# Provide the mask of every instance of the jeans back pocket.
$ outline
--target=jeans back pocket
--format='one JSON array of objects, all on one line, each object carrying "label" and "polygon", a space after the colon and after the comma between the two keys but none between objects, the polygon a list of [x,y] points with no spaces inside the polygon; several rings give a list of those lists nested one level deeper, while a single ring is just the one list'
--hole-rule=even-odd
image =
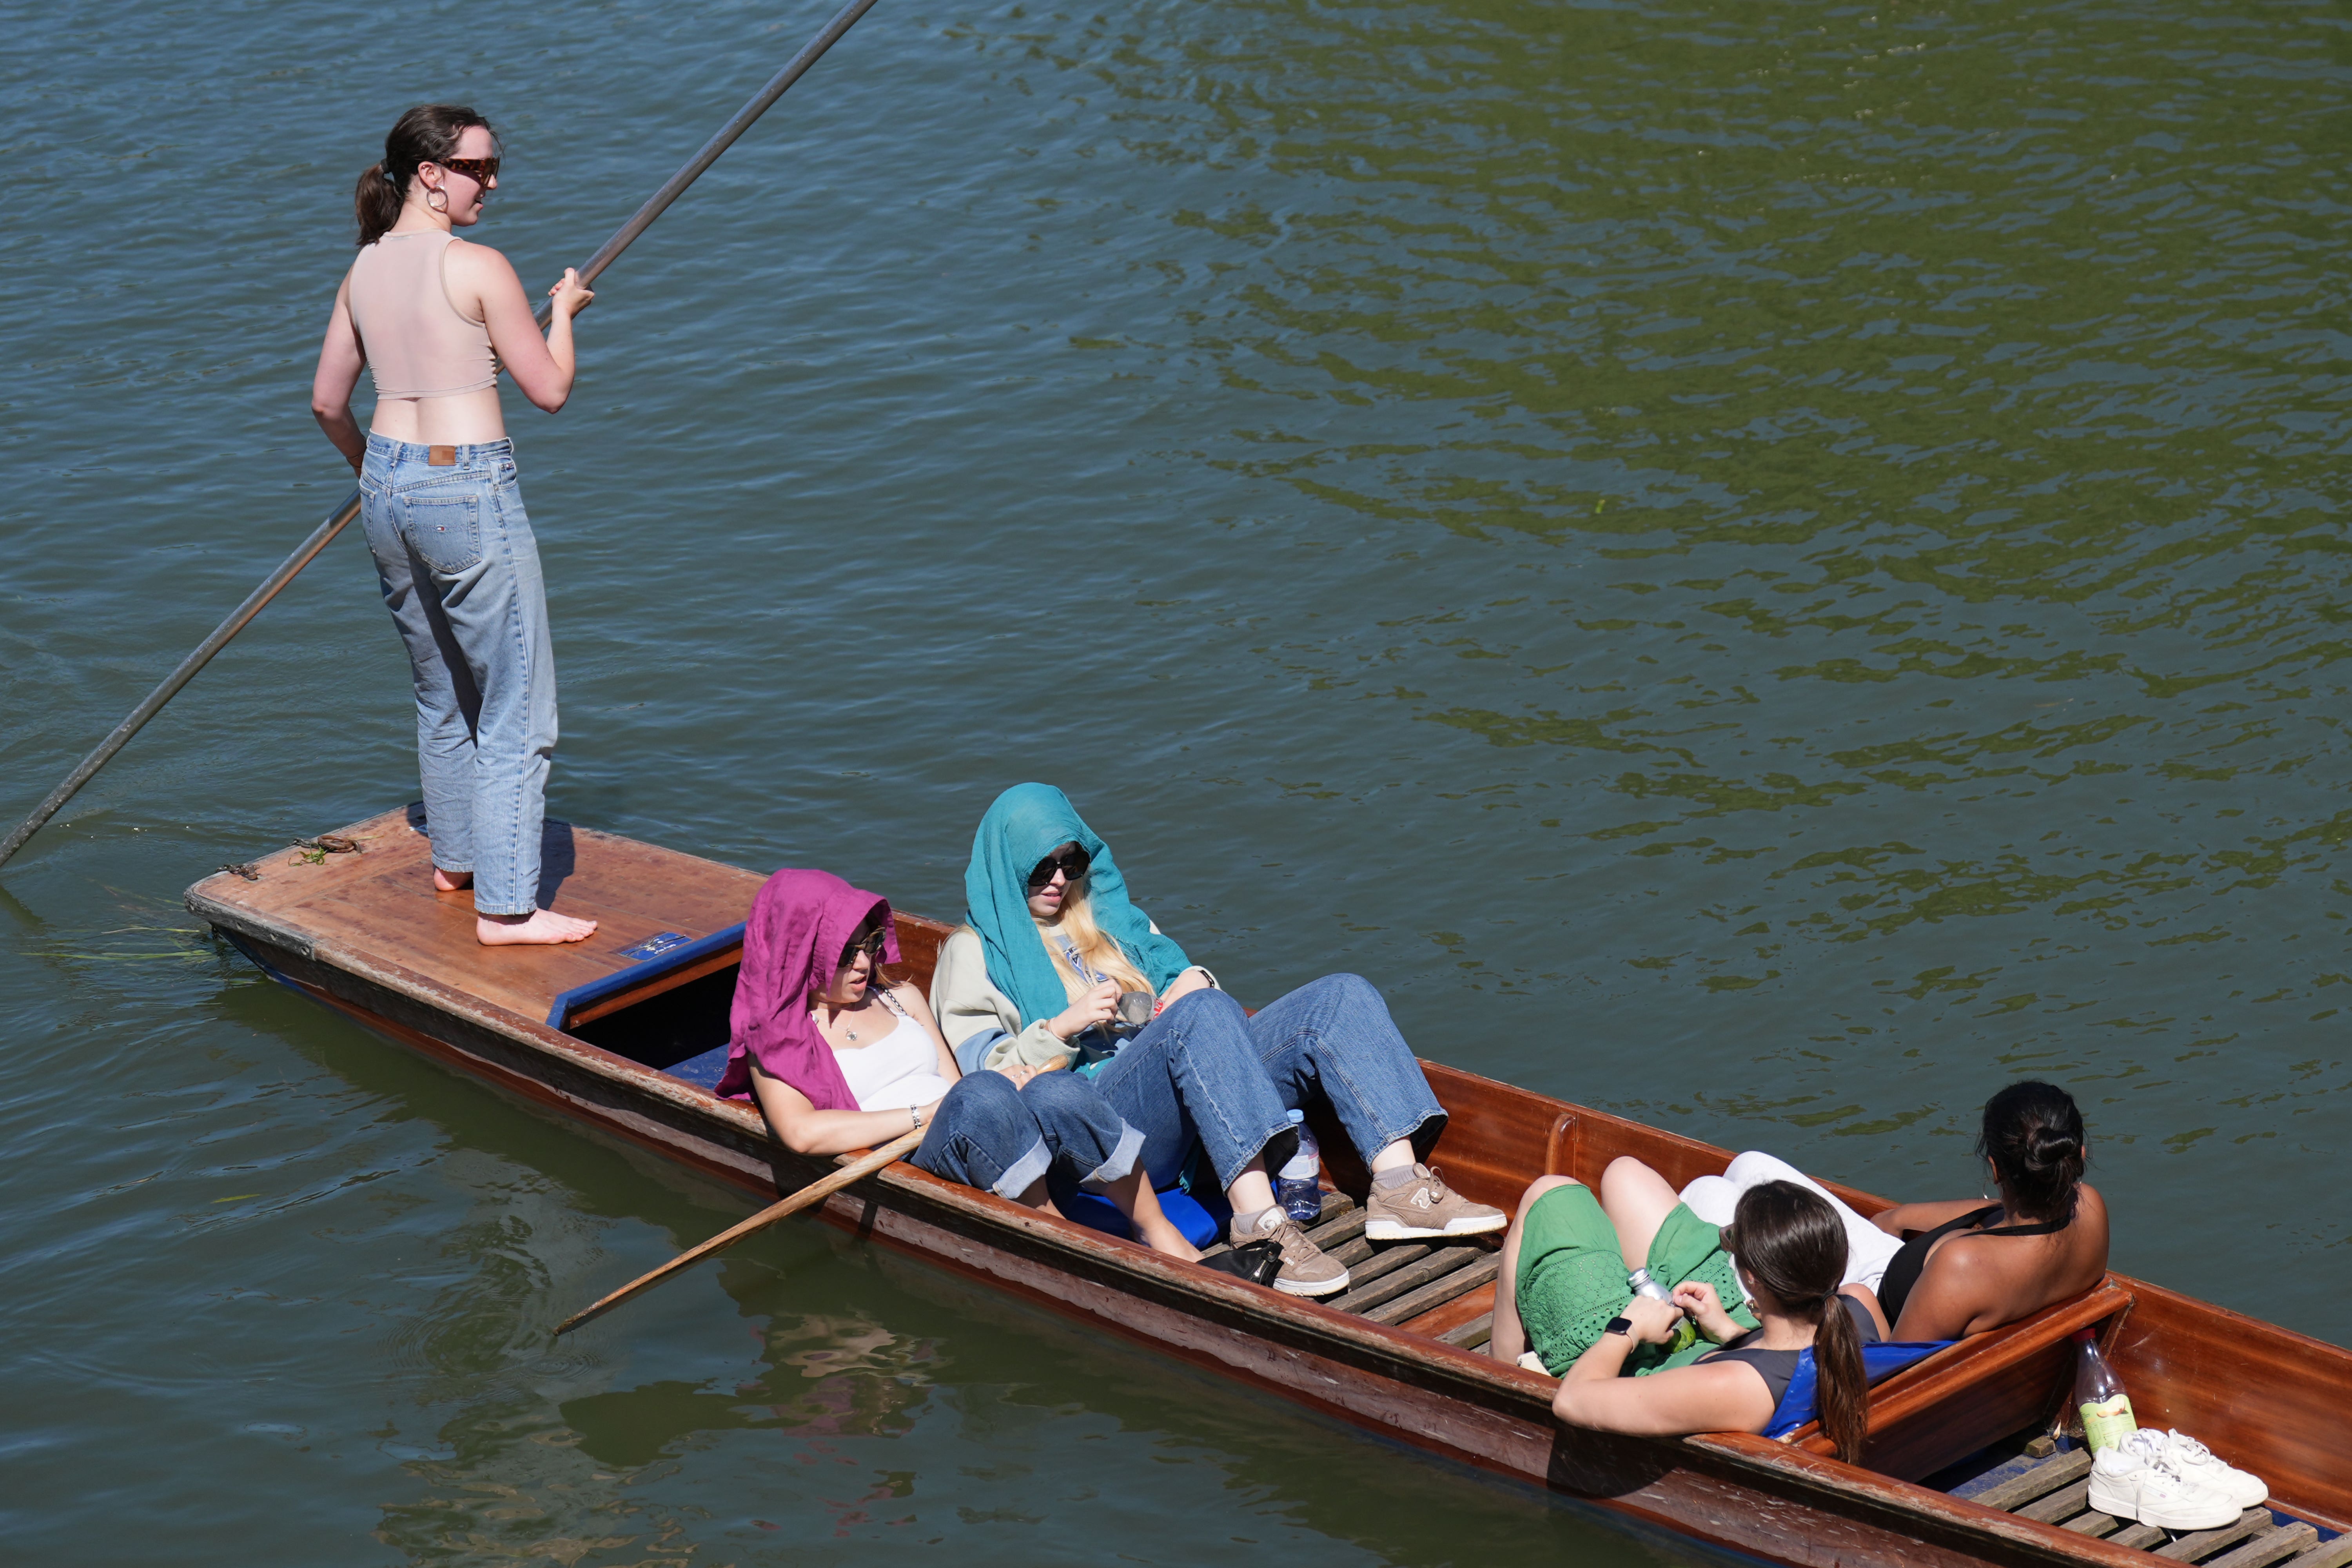
[{"label": "jeans back pocket", "polygon": [[451,487],[398,494],[394,500],[399,532],[410,550],[437,574],[454,575],[473,569],[482,559],[482,508],[486,499],[481,486],[470,483],[462,488]]}]

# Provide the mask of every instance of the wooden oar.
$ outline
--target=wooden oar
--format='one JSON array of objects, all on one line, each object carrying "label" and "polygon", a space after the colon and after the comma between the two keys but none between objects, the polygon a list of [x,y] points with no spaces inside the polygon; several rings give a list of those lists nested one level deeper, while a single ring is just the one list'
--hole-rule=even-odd
[{"label": "wooden oar", "polygon": [[[0,864],[4,864],[50,818],[361,512],[361,494],[356,489],[316,530],[21,822],[0,843]],[[815,62],[877,0],[850,0],[830,22],[580,268],[581,281],[591,282]],[[536,315],[542,329],[552,307],[542,305]]]},{"label": "wooden oar", "polygon": [[[759,1230],[813,1205],[913,1151],[921,1142],[925,1131],[919,1128],[906,1133],[643,1276],[559,1325],[554,1331],[557,1337],[624,1302],[667,1277]],[[1067,1068],[1072,1058],[1059,1054],[1036,1068],[1039,1073]],[[1016,1079],[1016,1085],[1024,1085],[1027,1079]]]},{"label": "wooden oar", "polygon": [[644,1275],[560,1324],[553,1332],[559,1336],[619,1305],[677,1272],[750,1235],[818,1203],[841,1189],[893,1163],[919,1145],[925,1132],[919,1129],[902,1135]]}]

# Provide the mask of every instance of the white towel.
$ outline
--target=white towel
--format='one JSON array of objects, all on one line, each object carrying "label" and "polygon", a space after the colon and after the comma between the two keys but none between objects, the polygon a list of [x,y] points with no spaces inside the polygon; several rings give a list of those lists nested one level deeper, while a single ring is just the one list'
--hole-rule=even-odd
[{"label": "white towel", "polygon": [[1861,1284],[1875,1292],[1890,1262],[1902,1247],[1900,1239],[1886,1234],[1796,1168],[1768,1153],[1752,1151],[1737,1155],[1722,1176],[1701,1176],[1683,1189],[1679,1198],[1704,1222],[1718,1226],[1730,1224],[1738,1197],[1749,1187],[1778,1180],[1790,1181],[1808,1187],[1829,1201],[1842,1218],[1848,1235],[1849,1257],[1843,1284]]}]

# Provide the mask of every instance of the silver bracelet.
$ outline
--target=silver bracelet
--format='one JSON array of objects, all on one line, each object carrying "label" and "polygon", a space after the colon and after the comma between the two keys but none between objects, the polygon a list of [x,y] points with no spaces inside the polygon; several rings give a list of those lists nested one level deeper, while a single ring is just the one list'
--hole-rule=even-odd
[{"label": "silver bracelet", "polygon": [[923,1123],[919,1108],[909,1106],[909,1113],[912,1131],[920,1131]]}]

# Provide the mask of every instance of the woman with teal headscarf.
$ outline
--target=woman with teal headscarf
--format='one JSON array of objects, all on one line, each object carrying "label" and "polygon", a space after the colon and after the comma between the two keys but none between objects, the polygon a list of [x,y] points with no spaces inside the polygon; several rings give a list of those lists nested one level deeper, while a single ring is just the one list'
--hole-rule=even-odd
[{"label": "woman with teal headscarf", "polygon": [[1317,1248],[1274,1202],[1270,1174],[1296,1148],[1294,1113],[1327,1102],[1372,1176],[1365,1236],[1375,1240],[1465,1236],[1503,1229],[1504,1211],[1464,1200],[1423,1163],[1447,1120],[1375,988],[1356,975],[1327,975],[1249,1015],[1134,904],[1111,851],[1058,789],[1033,782],[1004,791],[979,823],[966,875],[968,923],[941,944],[930,999],[946,1037],[966,1070],[1080,1055],[1084,1070],[1128,1122],[1145,1133],[1144,1158],[1156,1188],[1172,1185],[1199,1151],[1232,1205],[1231,1241],[1276,1240],[1285,1259],[1274,1288],[1307,1297],[1345,1289],[1349,1269]]}]

